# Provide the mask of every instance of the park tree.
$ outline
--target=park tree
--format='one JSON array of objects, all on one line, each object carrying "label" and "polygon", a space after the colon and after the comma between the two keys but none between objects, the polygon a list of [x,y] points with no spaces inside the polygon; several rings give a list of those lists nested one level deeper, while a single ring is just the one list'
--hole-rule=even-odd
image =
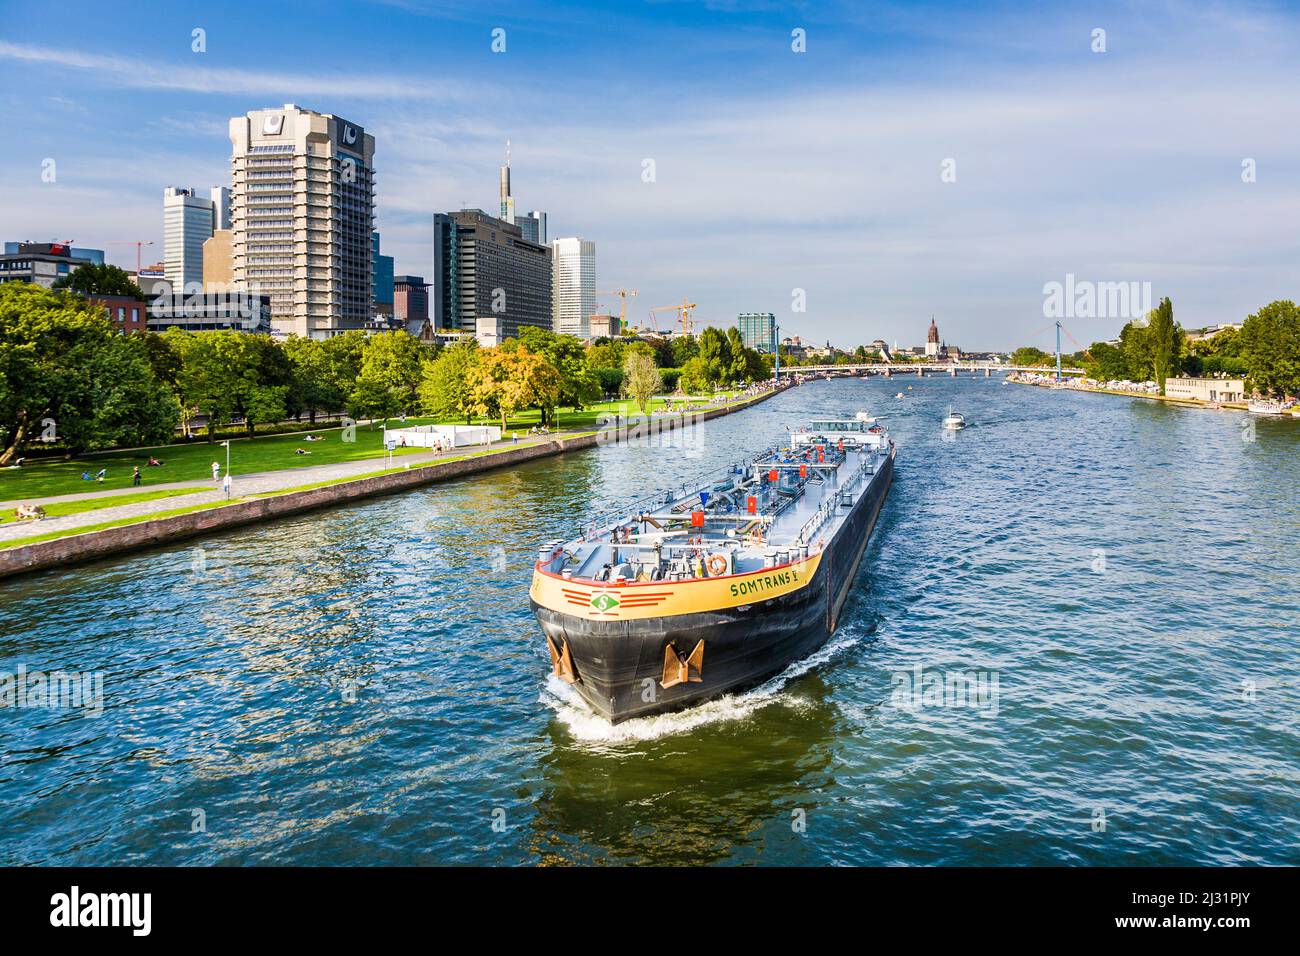
[{"label": "park tree", "polygon": [[311,424],[315,424],[318,413],[338,410],[343,407],[347,393],[335,379],[326,341],[291,335],[282,346],[289,363],[291,379],[287,402],[289,413],[296,415],[306,411]]},{"label": "park tree", "polygon": [[1154,378],[1154,356],[1150,338],[1145,320],[1129,322],[1120,331],[1120,348],[1124,355],[1126,366],[1134,381],[1146,381]]},{"label": "park tree", "polygon": [[1212,375],[1221,373],[1234,376],[1247,377],[1248,366],[1242,354],[1243,340],[1240,329],[1227,326],[1215,334],[1186,343],[1183,364],[1184,370],[1191,375]]},{"label": "park tree", "polygon": [[119,335],[101,309],[88,307],[79,298],[26,283],[0,284],[0,466],[11,465],[34,440],[58,441],[73,452],[125,442],[134,443],[166,439],[174,428],[180,409],[155,377],[146,352],[134,338]]},{"label": "park tree", "polygon": [[[586,349],[576,337],[532,326],[522,328],[515,342],[533,354],[542,355],[560,375],[561,388],[556,404],[579,410],[598,400],[602,393],[601,383],[589,363]],[[541,410],[543,424],[553,423],[555,405],[542,405]]]},{"label": "park tree", "polygon": [[358,330],[349,330],[324,340],[323,344],[329,365],[329,375],[331,386],[337,390],[339,395],[339,408],[346,404],[347,398],[355,388],[360,372],[367,339],[365,332]]},{"label": "park tree", "polygon": [[1027,367],[1048,365],[1052,356],[1038,348],[1031,346],[1025,346],[1015,350],[1010,358],[1013,365]]},{"label": "park tree", "polygon": [[1249,387],[1264,393],[1285,397],[1300,394],[1300,311],[1292,300],[1279,300],[1264,306],[1245,320],[1240,335],[1240,349],[1247,371],[1247,380]]},{"label": "park tree", "polygon": [[106,264],[88,263],[55,280],[52,287],[57,290],[67,290],[86,295],[101,295],[130,296],[141,300],[145,299],[143,291],[127,272],[117,266]]},{"label": "park tree", "polygon": [[711,385],[709,369],[706,361],[702,356],[698,355],[688,360],[683,366],[679,379],[679,388],[687,394],[700,394],[710,391]]},{"label": "park tree", "polygon": [[216,424],[242,415],[249,436],[253,436],[256,423],[278,422],[285,417],[292,376],[290,363],[282,348],[268,337],[229,330],[216,330],[196,333],[182,333],[177,340],[183,361],[180,388],[184,403],[208,414],[207,438],[212,441]]},{"label": "park tree", "polygon": [[586,356],[589,367],[593,369],[621,369],[623,360],[623,346],[620,342],[606,338],[600,338],[587,348]]},{"label": "park tree", "polygon": [[415,407],[418,389],[423,375],[424,350],[416,338],[404,331],[380,332],[369,337],[363,349],[360,367],[353,390],[349,396],[349,407],[355,417],[383,418],[386,426],[389,418],[398,413]]},{"label": "park tree", "polygon": [[443,350],[436,359],[426,364],[418,391],[419,408],[425,414],[439,418],[464,418],[467,423],[473,411],[474,403],[470,395],[467,379],[468,371],[479,360],[479,349],[476,339],[467,337],[459,342]]},{"label": "park tree", "polygon": [[732,326],[727,329],[728,348],[730,356],[724,380],[730,383],[740,383],[746,381],[750,371],[750,367],[743,338],[738,328]]},{"label": "park tree", "polygon": [[1084,361],[1085,369],[1090,378],[1103,381],[1128,380],[1131,376],[1123,348],[1106,342],[1095,342],[1090,347]]},{"label": "park tree", "polygon": [[699,341],[692,335],[677,336],[671,340],[672,367],[683,367],[690,359],[695,357],[699,354],[700,348]]},{"label": "park tree", "polygon": [[627,354],[623,371],[623,385],[628,395],[634,399],[643,414],[648,413],[651,398],[663,388],[663,379],[652,355],[638,351]]},{"label": "park tree", "polygon": [[1164,297],[1148,317],[1146,334],[1151,357],[1153,379],[1157,382],[1161,395],[1165,393],[1165,383],[1169,375],[1180,367],[1180,358],[1183,334],[1181,329],[1174,320],[1172,304],[1170,298]]},{"label": "park tree", "polygon": [[710,326],[704,329],[700,337],[699,357],[704,361],[708,376],[710,389],[717,383],[726,381],[731,368],[731,352],[729,343],[725,334],[715,327]]},{"label": "park tree", "polygon": [[472,410],[477,414],[499,418],[504,432],[510,416],[527,407],[554,405],[558,399],[562,386],[560,373],[544,357],[521,347],[510,349],[496,347],[482,350],[479,361],[468,370],[466,375]]}]

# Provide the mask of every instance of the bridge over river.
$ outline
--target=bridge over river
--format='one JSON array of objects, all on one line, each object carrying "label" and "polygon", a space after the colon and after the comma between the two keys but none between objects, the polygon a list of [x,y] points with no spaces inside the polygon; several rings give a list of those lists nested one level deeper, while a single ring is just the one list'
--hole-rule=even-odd
[{"label": "bridge over river", "polygon": [[[847,365],[787,366],[783,371],[801,374],[827,374],[833,377],[871,375],[891,376],[895,374],[913,374],[923,377],[927,374],[946,374],[955,377],[962,373],[991,377],[993,372],[1031,372],[1047,375],[1055,371],[1054,367],[1042,366],[1023,366],[1006,363],[982,362],[957,363],[949,362],[932,362],[928,363],[871,363]],[[1063,367],[1059,370],[1062,375],[1081,376],[1086,372],[1083,368]]]}]

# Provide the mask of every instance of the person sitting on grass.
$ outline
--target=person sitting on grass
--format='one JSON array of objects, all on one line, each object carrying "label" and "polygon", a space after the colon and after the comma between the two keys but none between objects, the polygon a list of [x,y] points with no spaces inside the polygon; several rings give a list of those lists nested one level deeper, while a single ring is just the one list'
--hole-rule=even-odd
[{"label": "person sitting on grass", "polygon": [[96,473],[95,480],[102,483],[106,478],[106,469],[101,469]]},{"label": "person sitting on grass", "polygon": [[88,471],[83,471],[81,476],[81,480],[88,481],[92,480],[92,478]]},{"label": "person sitting on grass", "polygon": [[155,457],[151,456],[148,460],[147,467],[161,467],[164,463]]},{"label": "person sitting on grass", "polygon": [[295,449],[295,455],[308,455],[312,454],[311,452],[303,449],[300,447]]},{"label": "person sitting on grass", "polygon": [[17,506],[16,513],[16,517],[20,520],[38,520],[44,518],[46,514],[45,510],[40,505],[32,505],[28,503],[21,503]]}]

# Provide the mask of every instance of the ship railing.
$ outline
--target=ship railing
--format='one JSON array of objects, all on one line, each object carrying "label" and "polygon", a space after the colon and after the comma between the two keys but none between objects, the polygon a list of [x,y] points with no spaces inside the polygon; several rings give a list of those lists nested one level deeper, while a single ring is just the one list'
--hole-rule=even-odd
[{"label": "ship railing", "polygon": [[693,479],[681,483],[680,490],[675,486],[609,509],[594,516],[584,522],[583,540],[591,540],[608,527],[633,515],[649,511],[677,499],[686,497],[692,488],[698,489],[716,482],[719,478],[736,476],[738,467],[741,475],[755,463],[779,450],[773,447],[756,454],[749,458],[702,474]]}]

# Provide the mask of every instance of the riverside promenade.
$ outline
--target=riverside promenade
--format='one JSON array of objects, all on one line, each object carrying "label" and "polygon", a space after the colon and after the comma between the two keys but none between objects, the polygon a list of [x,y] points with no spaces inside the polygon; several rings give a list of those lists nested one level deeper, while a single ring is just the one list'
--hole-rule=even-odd
[{"label": "riverside promenade", "polygon": [[[635,429],[573,430],[501,440],[486,448],[464,448],[441,452],[408,452],[390,461],[380,457],[232,477],[230,500],[216,482],[199,480],[149,485],[148,492],[178,490],[177,495],[30,521],[0,523],[0,578],[166,543],[214,531],[452,479],[552,455],[665,431],[743,410],[794,385],[785,382],[779,387],[686,414],[624,417],[622,424],[641,423]],[[43,504],[131,494],[138,488],[39,499]]]}]

